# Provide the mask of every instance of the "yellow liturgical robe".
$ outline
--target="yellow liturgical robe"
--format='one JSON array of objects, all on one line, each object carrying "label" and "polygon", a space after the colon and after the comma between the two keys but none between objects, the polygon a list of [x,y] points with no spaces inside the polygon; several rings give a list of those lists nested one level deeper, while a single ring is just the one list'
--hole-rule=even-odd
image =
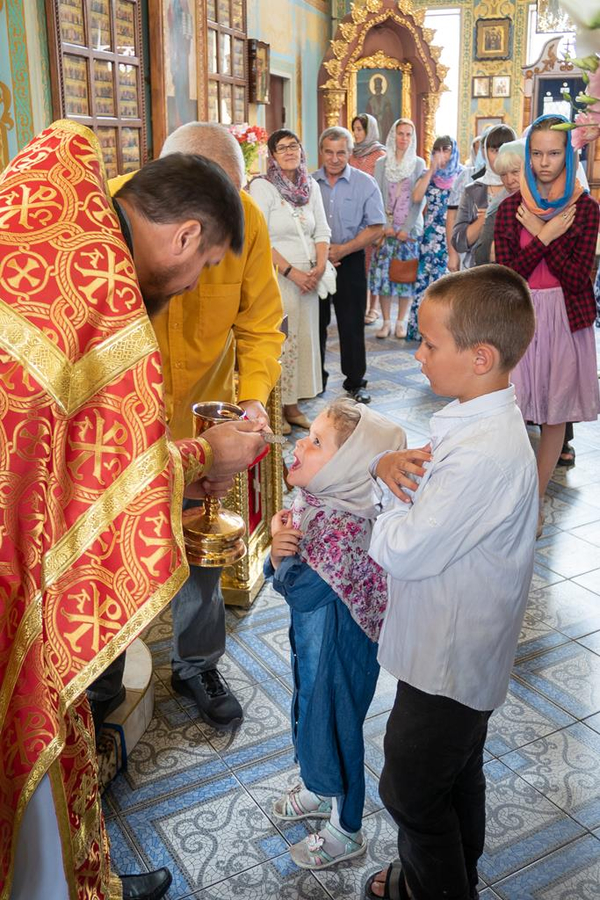
[{"label": "yellow liturgical robe", "polygon": [[[271,248],[266,222],[257,205],[246,192],[241,191],[245,220],[244,248],[239,256],[228,251],[220,265],[203,270],[196,289],[172,299],[167,309],[152,320],[162,355],[167,419],[173,440],[193,435],[192,404],[204,400],[234,401],[234,368],[239,372],[238,400],[256,399],[265,404],[280,375],[279,358],[284,337],[280,330],[283,313],[280,293],[272,261]],[[112,179],[109,183],[113,196],[130,175]]]}]

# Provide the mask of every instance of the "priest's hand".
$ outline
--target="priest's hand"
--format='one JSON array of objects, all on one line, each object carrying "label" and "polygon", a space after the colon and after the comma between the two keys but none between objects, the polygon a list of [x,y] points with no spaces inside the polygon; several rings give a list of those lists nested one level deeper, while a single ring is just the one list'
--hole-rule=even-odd
[{"label": "priest's hand", "polygon": [[184,497],[191,499],[203,499],[207,496],[217,498],[221,498],[225,496],[234,485],[234,477],[228,477],[220,479],[203,478],[187,486],[184,491]]},{"label": "priest's hand", "polygon": [[390,452],[383,455],[379,460],[374,474],[384,482],[393,494],[405,503],[411,502],[411,497],[404,492],[403,488],[413,491],[417,491],[418,483],[413,479],[422,477],[425,473],[424,463],[431,461],[431,445],[428,444],[421,448]]},{"label": "priest's hand", "polygon": [[248,468],[265,448],[266,444],[261,434],[265,426],[259,419],[252,419],[228,422],[214,426],[203,433],[202,437],[210,446],[213,452],[213,462],[207,475],[211,480],[216,481],[228,478]]}]

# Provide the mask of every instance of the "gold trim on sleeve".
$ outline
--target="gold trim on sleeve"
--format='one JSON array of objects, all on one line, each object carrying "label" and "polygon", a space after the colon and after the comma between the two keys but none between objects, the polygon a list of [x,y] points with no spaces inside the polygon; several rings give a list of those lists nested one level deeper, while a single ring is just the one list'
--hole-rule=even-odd
[{"label": "gold trim on sleeve", "polygon": [[75,363],[71,363],[64,354],[44,333],[0,298],[0,346],[17,359],[27,373],[37,381],[66,415],[71,415],[84,403],[125,371],[157,349],[157,342],[149,319],[145,316],[137,318],[88,352]]}]

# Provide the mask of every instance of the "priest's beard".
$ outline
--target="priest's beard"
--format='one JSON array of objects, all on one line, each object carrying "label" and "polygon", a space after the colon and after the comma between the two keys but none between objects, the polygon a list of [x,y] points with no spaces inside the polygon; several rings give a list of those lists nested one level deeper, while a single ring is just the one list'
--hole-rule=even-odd
[{"label": "priest's beard", "polygon": [[160,269],[154,269],[140,285],[143,299],[148,315],[152,318],[160,313],[168,304],[171,299],[183,291],[175,289],[175,284],[182,281],[179,266],[168,266]]}]

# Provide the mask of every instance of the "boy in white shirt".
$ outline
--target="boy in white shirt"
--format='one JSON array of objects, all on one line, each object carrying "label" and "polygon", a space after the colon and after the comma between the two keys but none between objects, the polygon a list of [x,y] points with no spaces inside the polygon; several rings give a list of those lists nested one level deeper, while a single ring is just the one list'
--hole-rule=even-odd
[{"label": "boy in white shirt", "polygon": [[485,779],[483,771],[483,751],[490,713],[504,702],[531,580],[538,509],[536,463],[508,376],[534,336],[534,313],[527,283],[510,269],[490,264],[443,277],[428,289],[418,317],[423,342],[416,355],[436,394],[457,398],[431,418],[432,458],[413,496],[403,492],[411,473],[424,472],[402,452],[389,452],[373,462],[372,471],[395,495],[374,526],[370,554],[388,573],[390,599],[380,639],[378,662],[399,680],[385,738],[385,763],[380,782],[380,797],[399,826],[399,860],[367,881],[367,898],[398,896],[415,900],[472,900],[477,897],[477,862],[483,850],[485,831]]}]

